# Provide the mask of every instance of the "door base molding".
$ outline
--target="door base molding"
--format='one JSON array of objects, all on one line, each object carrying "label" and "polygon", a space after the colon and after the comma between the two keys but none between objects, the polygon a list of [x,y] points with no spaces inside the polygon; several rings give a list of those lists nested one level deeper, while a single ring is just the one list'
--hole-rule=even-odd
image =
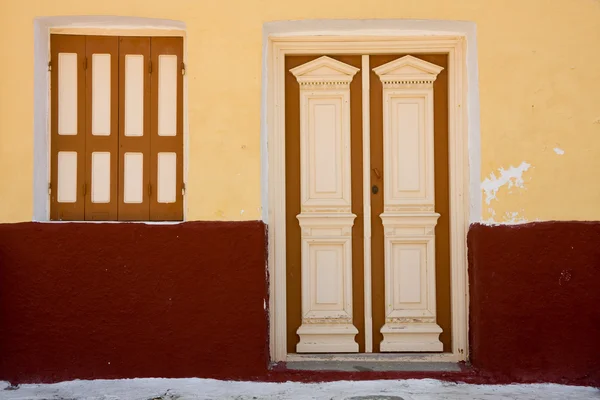
[{"label": "door base molding", "polygon": [[421,323],[407,325],[405,324],[396,324],[386,323],[382,328],[383,340],[380,345],[381,352],[407,352],[418,351],[439,352],[443,351],[443,345],[438,336],[442,333],[442,329],[435,323]]},{"label": "door base molding", "polygon": [[358,333],[358,329],[351,324],[304,324],[298,329],[297,333],[300,337],[300,341],[297,345],[297,351],[300,353],[356,353],[359,349],[358,343],[355,342],[355,337]]}]

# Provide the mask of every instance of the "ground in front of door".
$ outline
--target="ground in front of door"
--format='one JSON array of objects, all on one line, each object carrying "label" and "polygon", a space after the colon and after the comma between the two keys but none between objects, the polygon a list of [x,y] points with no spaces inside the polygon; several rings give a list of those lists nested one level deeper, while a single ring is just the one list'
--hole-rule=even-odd
[{"label": "ground in front of door", "polygon": [[322,383],[300,383],[294,382],[276,383],[223,381],[191,378],[193,379],[138,379],[116,380],[73,381],[54,384],[29,384],[11,388],[7,382],[0,382],[0,399],[15,400],[159,400],[214,399],[248,400],[277,399],[378,400],[447,400],[540,399],[582,400],[600,399],[600,390],[596,388],[548,384],[510,385],[478,385],[444,382],[430,379],[414,380],[342,381]]}]

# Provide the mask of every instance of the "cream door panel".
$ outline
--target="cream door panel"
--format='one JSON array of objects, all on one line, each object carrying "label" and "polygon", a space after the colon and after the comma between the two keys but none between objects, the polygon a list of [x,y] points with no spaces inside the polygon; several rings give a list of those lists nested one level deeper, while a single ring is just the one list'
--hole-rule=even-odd
[{"label": "cream door panel", "polygon": [[58,53],[58,135],[77,135],[78,118],[78,98],[77,100],[78,93],[77,89],[78,77],[78,62],[77,53]]},{"label": "cream door panel", "polygon": [[125,136],[143,136],[144,124],[144,77],[145,73],[144,66],[144,55],[128,54],[125,57],[125,98],[124,115],[125,123],[124,132]]},{"label": "cream door panel", "polygon": [[109,136],[111,133],[111,54],[92,54],[92,135],[97,136]]},{"label": "cream door panel", "polygon": [[124,153],[124,192],[123,199],[124,203],[136,203],[141,204],[143,201],[143,193],[144,189],[143,174],[144,168],[143,170],[144,157],[143,153],[129,152]]},{"label": "cream door panel", "polygon": [[158,55],[158,62],[158,127],[157,131],[159,136],[176,136],[177,126],[177,83],[178,67],[176,55]]},{"label": "cream door panel", "polygon": [[77,200],[77,161],[78,153],[75,151],[58,151],[57,173],[58,177],[57,200],[60,203],[75,203]]},{"label": "cream door panel", "polygon": [[443,330],[436,324],[435,283],[435,227],[439,215],[434,210],[433,83],[442,68],[411,56],[405,56],[374,69],[383,83],[384,175],[384,212],[381,217],[385,233],[385,283],[386,315],[385,324],[381,330],[384,338],[381,344],[381,352],[417,351],[443,351],[443,346],[438,336]]},{"label": "cream door panel", "polygon": [[110,152],[92,152],[91,169],[92,169],[91,178],[91,199],[92,203],[110,203],[110,188],[111,166],[110,162],[111,154]]},{"label": "cream door panel", "polygon": [[433,205],[433,193],[431,189],[433,180],[433,169],[429,170],[427,166],[427,161],[433,158],[433,135],[424,135],[424,128],[428,117],[426,104],[428,97],[424,91],[409,91],[405,93],[398,90],[390,90],[388,94],[389,98],[385,105],[389,120],[384,122],[391,124],[388,128],[383,127],[388,136],[383,138],[387,145],[384,149],[384,170],[393,171],[393,173],[384,175],[386,210],[406,210],[413,206],[421,207]]},{"label": "cream door panel", "polygon": [[174,152],[159,152],[157,159],[157,184],[158,188],[157,193],[157,202],[162,203],[176,203],[177,163],[177,154]]},{"label": "cream door panel", "polygon": [[358,331],[352,323],[352,227],[356,216],[351,211],[350,138],[350,83],[358,69],[325,56],[290,70],[300,83],[301,212],[297,217],[301,227],[302,323],[297,332],[300,338],[297,348],[297,352],[358,352],[358,345],[354,339]]}]

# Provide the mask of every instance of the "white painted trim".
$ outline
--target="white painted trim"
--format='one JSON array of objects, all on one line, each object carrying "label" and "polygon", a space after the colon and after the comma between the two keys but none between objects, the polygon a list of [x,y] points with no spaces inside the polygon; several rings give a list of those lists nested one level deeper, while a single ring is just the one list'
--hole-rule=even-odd
[{"label": "white painted trim", "polygon": [[369,55],[362,55],[362,122],[363,158],[363,208],[364,244],[363,246],[364,258],[363,266],[364,270],[364,286],[365,350],[366,353],[372,353],[373,349],[372,318],[372,292],[371,287],[372,283],[371,256],[371,197],[370,193],[371,179],[370,156],[370,60]]},{"label": "white painted trim", "polygon": [[452,351],[451,356],[464,361],[468,356],[468,311],[466,237],[469,221],[481,219],[481,203],[479,185],[479,101],[477,79],[477,61],[474,23],[455,21],[409,21],[405,20],[333,21],[312,21],[269,22],[264,27],[263,35],[265,54],[263,89],[262,141],[268,156],[268,164],[263,163],[263,217],[269,226],[269,241],[268,270],[270,278],[270,357],[273,362],[288,360],[286,337],[286,318],[285,175],[285,136],[284,59],[286,54],[336,54],[447,53],[449,57],[449,94],[450,194],[451,216],[458,216],[451,219],[451,248],[455,250],[451,255]]},{"label": "white painted trim", "polygon": [[117,27],[113,28],[105,27],[54,27],[56,28],[50,28],[50,34],[79,35],[112,36],[146,36],[157,37],[174,36],[185,37],[185,30],[165,28],[164,29],[150,28],[129,28]]},{"label": "white painted trim", "polygon": [[[50,71],[48,71],[48,63],[50,59],[50,33],[57,33],[85,35],[156,36],[183,36],[183,60],[187,65],[187,43],[185,31],[186,23],[179,21],[151,18],[112,16],[55,16],[53,17],[39,17],[34,20],[34,162],[33,189],[33,213],[32,220],[38,222],[50,222],[50,198],[48,188],[50,180]],[[189,158],[189,131],[187,73],[183,78],[183,150],[184,164],[183,168],[184,182],[188,182]],[[187,219],[187,192],[183,199],[183,222]],[[120,221],[116,223],[125,223]]]}]

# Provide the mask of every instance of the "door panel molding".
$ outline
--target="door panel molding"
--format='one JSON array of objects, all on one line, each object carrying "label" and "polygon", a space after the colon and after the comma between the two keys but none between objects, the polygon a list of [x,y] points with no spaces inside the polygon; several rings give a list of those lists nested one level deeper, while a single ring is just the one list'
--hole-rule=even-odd
[{"label": "door panel molding", "polygon": [[354,339],[358,332],[352,321],[352,227],[356,216],[351,209],[350,116],[350,83],[359,69],[328,57],[324,56],[290,70],[300,85],[300,173],[301,213],[297,216],[301,229],[302,324],[297,332],[300,338],[296,352],[358,352],[359,345]]},{"label": "door panel molding", "polygon": [[[286,55],[313,54],[350,54],[363,55],[374,54],[439,53],[448,54],[449,78],[449,108],[451,247],[452,336],[452,353],[432,355],[435,360],[458,361],[467,359],[467,312],[466,235],[468,226],[469,172],[468,153],[466,44],[465,35],[436,35],[406,36],[390,33],[388,36],[333,36],[329,34],[310,36],[295,35],[291,36],[272,36],[267,38],[267,55],[265,60],[267,69],[266,116],[268,171],[269,267],[270,352],[272,362],[285,361],[288,357],[286,345],[286,258],[285,155],[285,97],[284,93],[285,73],[284,63]],[[414,359],[400,354],[397,359]]]},{"label": "door panel molding", "polygon": [[443,343],[438,339],[443,330],[436,322],[435,263],[435,226],[440,215],[434,212],[434,131],[433,83],[443,68],[423,60],[407,55],[373,69],[383,83],[384,185],[384,211],[380,216],[384,226],[385,278],[386,319],[382,328],[383,340],[380,347],[382,352],[423,351],[443,351]]}]

